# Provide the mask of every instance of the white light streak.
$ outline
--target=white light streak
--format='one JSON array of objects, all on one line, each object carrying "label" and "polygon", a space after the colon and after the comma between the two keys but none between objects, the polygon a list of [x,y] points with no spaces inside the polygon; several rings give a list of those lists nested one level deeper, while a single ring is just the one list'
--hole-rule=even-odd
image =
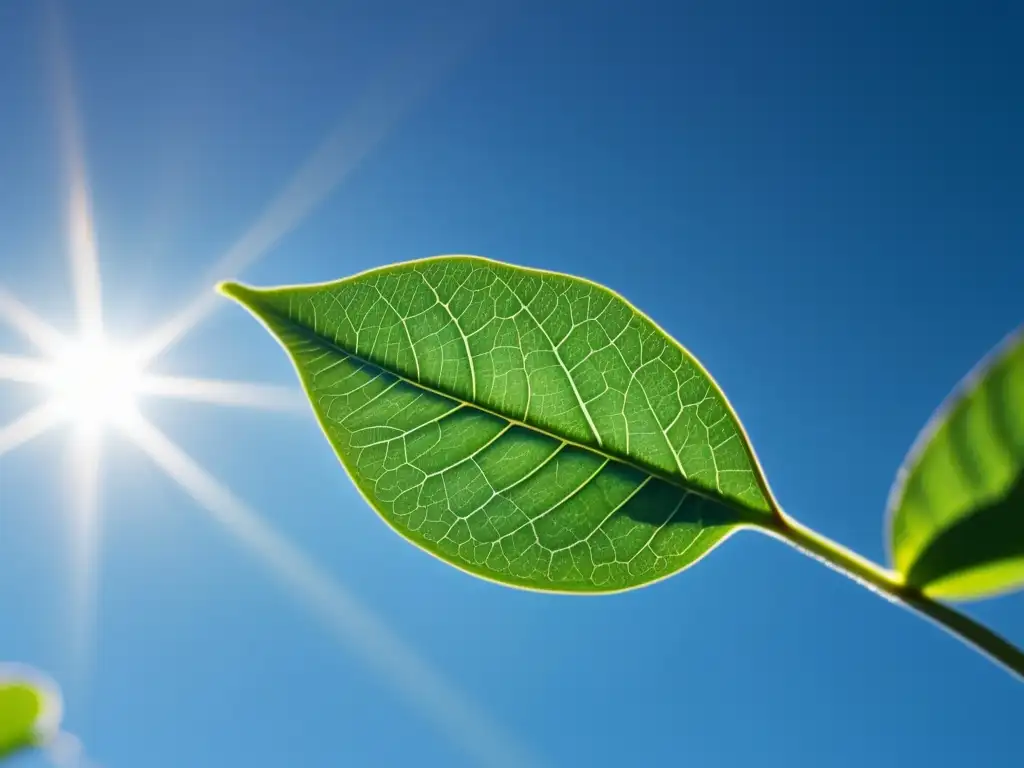
[{"label": "white light streak", "polygon": [[102,440],[102,424],[81,422],[74,425],[72,435],[70,500],[72,547],[72,571],[74,578],[72,601],[73,652],[75,661],[74,667],[81,686],[86,688],[91,675],[97,615],[98,555],[100,532],[99,482]]},{"label": "white light streak", "polygon": [[124,431],[170,477],[178,483],[230,533],[233,539],[246,546],[289,588],[294,597],[317,615],[340,641],[373,667],[479,765],[495,768],[528,768],[538,765],[538,761],[485,718],[475,704],[469,701],[397,636],[367,607],[261,519],[228,489],[222,485],[152,424],[140,418]]},{"label": "white light streak", "polygon": [[69,182],[69,253],[75,301],[81,330],[86,337],[99,336],[102,330],[102,296],[100,270],[91,214],[86,171],[77,111],[75,107],[74,84],[60,17],[51,5],[49,16],[50,47],[56,98],[57,121]]},{"label": "white light streak", "polygon": [[42,361],[38,359],[0,354],[0,380],[34,384],[44,384],[50,379],[50,368]]},{"label": "white light streak", "polygon": [[230,381],[147,374],[139,380],[138,389],[140,394],[187,400],[232,407],[242,407],[274,411],[307,412],[309,407],[301,392],[293,387],[289,387]]},{"label": "white light streak", "polygon": [[65,339],[60,333],[29,309],[7,290],[0,286],[0,320],[8,324],[20,333],[30,342],[45,353],[54,354],[64,345]]},{"label": "white light streak", "polygon": [[0,429],[0,457],[44,433],[59,422],[61,417],[59,409],[53,403],[46,403],[31,410],[13,422]]},{"label": "white light streak", "polygon": [[[389,58],[387,68],[368,80],[360,98],[266,207],[252,226],[215,262],[204,283],[210,285],[236,276],[263,256],[325,200],[440,80],[479,38],[483,25],[482,19],[467,19],[458,28],[418,30],[419,38],[397,55]],[[221,305],[218,296],[205,287],[191,302],[159,328],[142,344],[142,359],[154,359]]]}]

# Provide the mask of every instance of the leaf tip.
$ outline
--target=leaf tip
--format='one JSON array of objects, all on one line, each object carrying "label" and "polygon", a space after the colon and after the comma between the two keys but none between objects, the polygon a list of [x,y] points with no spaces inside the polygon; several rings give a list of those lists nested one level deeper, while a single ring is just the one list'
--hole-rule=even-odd
[{"label": "leaf tip", "polygon": [[234,281],[221,281],[215,286],[215,290],[221,295],[244,304],[256,294],[256,290],[250,287]]}]

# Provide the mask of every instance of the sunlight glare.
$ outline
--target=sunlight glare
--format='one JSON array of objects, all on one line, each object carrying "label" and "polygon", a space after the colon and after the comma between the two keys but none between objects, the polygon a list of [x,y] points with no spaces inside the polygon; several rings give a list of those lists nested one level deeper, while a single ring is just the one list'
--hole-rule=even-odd
[{"label": "sunlight glare", "polygon": [[66,345],[53,362],[48,383],[59,408],[65,416],[77,423],[99,425],[121,422],[131,417],[136,409],[141,373],[137,362],[132,355],[111,344],[101,337],[84,337]]}]

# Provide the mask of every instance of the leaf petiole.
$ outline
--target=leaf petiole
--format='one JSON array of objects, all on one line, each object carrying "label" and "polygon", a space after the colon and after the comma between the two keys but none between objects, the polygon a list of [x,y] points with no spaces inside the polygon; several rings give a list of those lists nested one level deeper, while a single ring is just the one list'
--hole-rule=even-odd
[{"label": "leaf petiole", "polygon": [[810,529],[781,512],[772,518],[755,526],[760,530],[787,543],[796,549],[857,582],[890,602],[897,604],[927,619],[1024,682],[1024,652],[998,634],[963,614],[904,583],[899,574],[884,568]]}]

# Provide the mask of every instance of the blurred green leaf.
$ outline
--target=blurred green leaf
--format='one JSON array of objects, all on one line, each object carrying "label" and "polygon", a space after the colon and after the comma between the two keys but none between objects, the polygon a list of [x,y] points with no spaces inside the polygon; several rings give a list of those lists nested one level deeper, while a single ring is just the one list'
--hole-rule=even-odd
[{"label": "blurred green leaf", "polygon": [[43,710],[44,700],[42,692],[30,684],[17,682],[0,682],[0,759],[34,745],[36,740],[36,722]]},{"label": "blurred green leaf", "polygon": [[994,350],[960,385],[925,428],[900,471],[890,499],[891,551],[894,566],[905,578],[907,583],[931,596],[949,599],[980,599],[1024,586],[1024,328]]}]

